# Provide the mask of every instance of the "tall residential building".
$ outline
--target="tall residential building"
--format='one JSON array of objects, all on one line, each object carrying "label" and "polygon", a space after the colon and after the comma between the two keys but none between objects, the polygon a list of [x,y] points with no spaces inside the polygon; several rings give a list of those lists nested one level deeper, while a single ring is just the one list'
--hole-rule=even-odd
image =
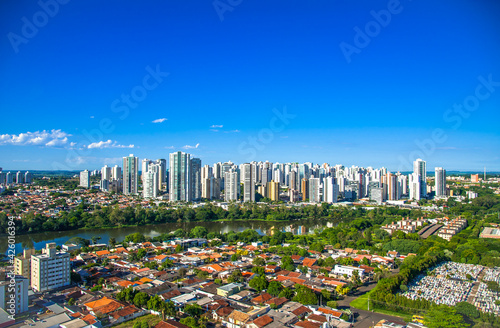
[{"label": "tall residential building", "polygon": [[14,175],[11,171],[7,172],[5,178],[6,176],[5,180],[6,180],[5,184],[8,185],[12,185],[14,178],[13,180]]},{"label": "tall residential building", "polygon": [[141,162],[141,181],[143,181],[145,173],[149,172],[148,171],[149,165],[153,163],[153,161],[145,158]]},{"label": "tall residential building", "polygon": [[23,255],[21,256],[15,257],[14,262],[14,271],[16,275],[20,275],[26,277],[31,285],[31,256],[36,254],[36,252],[34,248],[30,249],[24,249],[23,251]]},{"label": "tall residential building", "polygon": [[202,180],[202,198],[209,199],[219,199],[220,197],[220,183],[221,179],[212,177],[209,177]]},{"label": "tall residential building", "polygon": [[421,159],[418,159],[414,161],[413,166],[414,168],[413,173],[417,175],[420,185],[420,189],[419,193],[420,193],[419,197],[422,198],[426,197],[427,193],[426,174],[426,162]]},{"label": "tall residential building", "polygon": [[242,165],[243,185],[243,201],[246,202],[255,202],[255,189],[256,181],[255,172],[253,168],[254,165],[247,163],[246,163]]},{"label": "tall residential building", "polygon": [[272,201],[278,201],[279,199],[279,182],[271,181],[267,183],[267,197]]},{"label": "tall residential building", "polygon": [[191,181],[191,171],[190,154],[178,151],[170,154],[169,157],[169,197],[170,201],[182,201],[189,202],[192,200]]},{"label": "tall residential building", "polygon": [[85,171],[80,172],[80,182],[79,186],[86,188],[90,188],[90,172],[87,170],[83,170]]},{"label": "tall residential building", "polygon": [[31,172],[27,171],[25,173],[25,183],[27,184],[31,184],[33,180],[33,174]]},{"label": "tall residential building", "polygon": [[417,173],[412,173],[409,177],[409,198],[417,201],[421,199],[421,180]]},{"label": "tall residential building", "polygon": [[335,183],[335,179],[332,177],[326,177],[324,180],[323,196],[324,202],[331,203],[336,203],[338,198],[339,190],[339,186]]},{"label": "tall residential building", "polygon": [[143,177],[143,197],[146,199],[152,198],[156,198],[159,194],[161,187],[161,168],[160,164],[156,163],[150,163],[148,167],[146,172],[142,175]]},{"label": "tall residential building", "polygon": [[230,172],[226,172],[224,177],[224,181],[225,187],[224,185],[225,195],[225,201],[229,202],[230,201],[238,200],[239,183],[238,174],[237,172],[231,171]]},{"label": "tall residential building", "polygon": [[471,182],[474,183],[478,183],[479,181],[479,174],[471,174]]},{"label": "tall residential building", "polygon": [[[165,185],[166,183],[166,175],[167,168],[166,159],[157,159],[155,163],[159,165],[160,173],[160,180],[161,186]],[[160,189],[162,189],[161,187]]]},{"label": "tall residential building", "polygon": [[398,182],[397,178],[394,174],[390,173],[387,173],[386,177],[387,185],[387,199],[390,200],[397,200],[399,199],[398,194]]},{"label": "tall residential building", "polygon": [[111,167],[108,167],[106,164],[101,170],[101,190],[104,191],[109,191],[109,185],[112,180],[111,173]]},{"label": "tall residential building", "polygon": [[[28,293],[29,285],[27,277],[20,276],[13,274],[6,274],[6,272],[0,272],[0,308],[5,310],[10,313],[9,309],[15,310],[15,313],[11,313],[16,315],[28,311]],[[10,307],[12,303],[15,307]]]},{"label": "tall residential building", "polygon": [[321,202],[320,191],[320,179],[318,178],[310,178],[309,181],[309,202],[315,203],[319,203]]},{"label": "tall residential building", "polygon": [[24,174],[20,171],[19,170],[16,174],[16,183],[19,184],[23,184],[25,183]]},{"label": "tall residential building", "polygon": [[120,166],[116,165],[112,168],[112,180],[121,180],[122,178],[122,171]]},{"label": "tall residential building", "polygon": [[70,284],[70,254],[66,252],[57,252],[55,243],[47,243],[46,246],[42,251],[42,255],[33,255],[31,258],[31,285],[32,289],[38,292],[42,292],[60,287],[62,287]]},{"label": "tall residential building", "polygon": [[126,195],[136,195],[138,192],[138,175],[139,159],[132,154],[127,157],[123,157],[123,193]]},{"label": "tall residential building", "polygon": [[441,196],[445,196],[447,195],[446,188],[446,171],[444,168],[440,167],[436,167],[435,170],[435,195],[439,197]]},{"label": "tall residential building", "polygon": [[301,178],[300,191],[302,195],[302,201],[304,201],[307,199],[309,199],[309,182],[307,178],[303,178],[302,180]]},{"label": "tall residential building", "polygon": [[202,195],[200,194],[202,193],[201,176],[202,163],[200,158],[192,158],[190,163],[191,167],[191,179],[190,179],[192,186],[191,191],[192,189],[192,200],[198,201],[201,200]]}]

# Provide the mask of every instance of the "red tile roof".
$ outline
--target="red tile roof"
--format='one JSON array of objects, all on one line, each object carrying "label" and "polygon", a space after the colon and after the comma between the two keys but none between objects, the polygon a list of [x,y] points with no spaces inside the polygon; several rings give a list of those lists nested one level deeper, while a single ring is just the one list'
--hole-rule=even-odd
[{"label": "red tile roof", "polygon": [[265,326],[273,322],[273,319],[267,315],[264,315],[254,320],[253,322],[256,326],[260,328]]}]

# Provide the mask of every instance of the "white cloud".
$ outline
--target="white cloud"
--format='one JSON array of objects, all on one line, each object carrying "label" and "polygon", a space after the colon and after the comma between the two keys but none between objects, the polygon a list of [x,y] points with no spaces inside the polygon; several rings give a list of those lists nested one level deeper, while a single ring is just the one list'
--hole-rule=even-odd
[{"label": "white cloud", "polygon": [[198,143],[194,146],[186,145],[181,148],[188,149],[196,149],[198,148],[200,144]]},{"label": "white cloud", "polygon": [[176,147],[172,146],[165,146],[165,149],[173,149]]},{"label": "white cloud", "polygon": [[90,116],[91,120],[92,119],[96,118],[94,116]]},{"label": "white cloud", "polygon": [[241,131],[239,130],[232,130],[228,131],[224,131],[224,133],[238,133]]},{"label": "white cloud", "polygon": [[68,136],[72,136],[71,135],[59,129],[55,129],[48,131],[47,130],[32,132],[21,133],[18,135],[10,134],[6,134],[0,135],[0,145],[17,145],[19,146],[34,145],[50,147],[53,147],[65,145],[68,141]]},{"label": "white cloud", "polygon": [[108,140],[106,141],[101,141],[89,144],[86,148],[91,149],[98,148],[96,149],[111,148],[134,148],[134,146],[133,144],[126,146],[128,145],[121,145],[116,142],[117,141]]},{"label": "white cloud", "polygon": [[210,131],[215,132],[219,132],[219,130],[217,129],[210,129]]},{"label": "white cloud", "polygon": [[223,128],[223,125],[213,125],[211,126],[209,127],[211,128]]},{"label": "white cloud", "polygon": [[153,123],[161,123],[167,120],[167,118],[158,118],[160,119],[156,119],[151,122]]}]

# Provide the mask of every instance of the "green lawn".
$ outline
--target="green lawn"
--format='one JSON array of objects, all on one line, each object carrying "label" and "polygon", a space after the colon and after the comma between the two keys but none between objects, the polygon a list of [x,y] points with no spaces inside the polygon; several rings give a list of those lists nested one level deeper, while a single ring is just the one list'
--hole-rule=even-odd
[{"label": "green lawn", "polygon": [[149,315],[142,316],[135,319],[124,322],[117,325],[113,326],[113,328],[128,328],[133,327],[134,323],[137,322],[147,322],[149,326],[149,327],[153,327],[158,323],[161,321],[161,316],[158,316],[149,314]]},{"label": "green lawn", "polygon": [[[412,318],[412,315],[380,309],[373,309],[373,303],[370,303],[370,311],[397,317],[401,318],[407,322],[411,322]],[[354,300],[349,304],[351,307],[363,310],[368,310],[368,296],[370,292],[359,297]]]}]

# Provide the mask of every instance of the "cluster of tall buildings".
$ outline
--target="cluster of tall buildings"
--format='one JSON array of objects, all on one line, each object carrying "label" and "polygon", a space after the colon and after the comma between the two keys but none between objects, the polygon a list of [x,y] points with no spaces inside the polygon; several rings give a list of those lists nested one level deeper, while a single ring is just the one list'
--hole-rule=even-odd
[{"label": "cluster of tall buildings", "polygon": [[[108,167],[106,164],[101,170],[101,190],[121,192],[128,195],[135,195],[139,193],[139,186],[142,186],[142,196],[147,199],[152,199],[168,193],[168,200],[188,202],[204,199],[222,199],[230,201],[256,202],[256,195],[274,201],[285,199],[291,202],[306,201],[313,203],[336,203],[338,199],[351,200],[368,198],[379,203],[399,200],[404,197],[415,200],[425,198],[430,190],[427,184],[426,162],[421,159],[415,160],[413,172],[407,175],[399,172],[391,173],[385,168],[332,166],[328,164],[255,162],[239,164],[229,162],[219,162],[212,165],[202,165],[202,161],[188,153],[179,151],[170,154],[168,165],[165,159],[150,160],[144,158],[141,162],[134,154],[123,158],[123,166]],[[436,167],[435,182],[435,196],[446,196],[446,170]],[[82,186],[90,187],[90,172],[85,170],[81,174],[80,180]],[[139,169],[141,173],[139,180]]]},{"label": "cluster of tall buildings", "polygon": [[11,186],[15,184],[31,184],[33,180],[33,176],[31,172],[27,171],[23,172],[19,171],[16,173],[10,172],[4,172],[1,167],[0,170],[0,186]]}]

